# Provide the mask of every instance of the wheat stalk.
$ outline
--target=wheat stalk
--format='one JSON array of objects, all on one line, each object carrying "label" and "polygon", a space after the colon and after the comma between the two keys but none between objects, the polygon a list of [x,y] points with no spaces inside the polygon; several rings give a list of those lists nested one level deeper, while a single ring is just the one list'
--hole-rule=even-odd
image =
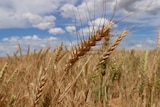
[{"label": "wheat stalk", "polygon": [[[46,67],[46,68],[43,69],[41,65],[41,67],[39,73],[39,80],[40,86],[39,84],[37,95],[36,93],[36,98],[34,102],[34,107],[38,106],[41,95],[42,97],[42,92],[46,83],[48,78],[47,79],[47,74],[46,74],[49,68],[49,66],[51,62],[51,58],[50,58]],[[48,52],[47,50],[49,49],[45,50]],[[42,72],[43,70],[44,72],[45,73]]]},{"label": "wheat stalk", "polygon": [[39,103],[40,97],[42,96],[42,92],[47,80],[47,76],[45,75],[46,76],[42,76],[39,81],[40,83],[40,87],[39,85],[38,91],[36,95],[36,98],[34,102],[34,107],[36,107]]},{"label": "wheat stalk", "polygon": [[157,48],[160,48],[160,30],[158,33],[158,39],[157,44]]},{"label": "wheat stalk", "polygon": [[7,81],[7,84],[11,83],[18,73],[20,71],[17,69],[16,68],[10,77]]},{"label": "wheat stalk", "polygon": [[8,66],[8,63],[5,63],[5,64],[1,71],[0,72],[0,81],[2,81],[6,70]]},{"label": "wheat stalk", "polygon": [[30,52],[30,46],[29,44],[27,51],[27,56],[29,56]]},{"label": "wheat stalk", "polygon": [[75,79],[70,83],[69,83],[61,95],[60,94],[59,101],[57,102],[62,102],[60,101],[64,98],[71,88],[72,86],[73,88],[73,86],[76,82],[82,73],[83,71],[83,69],[87,64],[92,56],[90,56],[82,67],[82,68],[78,74],[77,75]]},{"label": "wheat stalk", "polygon": [[20,45],[20,43],[18,43],[18,49],[20,53],[20,57],[22,57],[22,49]]},{"label": "wheat stalk", "polygon": [[105,48],[106,50],[109,45],[110,35],[109,35],[105,37],[103,41],[102,48],[103,49],[105,50]]},{"label": "wheat stalk", "polygon": [[71,50],[70,52],[70,56],[65,67],[64,71],[65,71],[62,77],[62,81],[65,77],[64,77],[68,72],[69,70],[75,63],[79,58],[80,57],[82,56],[91,49],[91,47],[96,45],[96,41],[99,41],[104,37],[108,36],[112,27],[114,24],[112,21],[110,21],[107,26],[103,26],[101,30],[97,30],[95,34],[92,35],[87,39],[81,42],[76,48]]},{"label": "wheat stalk", "polygon": [[61,50],[62,52],[63,43],[62,41],[59,46],[57,46],[59,47],[55,49],[55,55],[54,62],[56,65],[59,60]]},{"label": "wheat stalk", "polygon": [[[122,32],[119,36],[110,46],[103,54],[99,61],[97,66],[104,64],[107,59],[108,59],[111,54],[115,49],[124,37],[127,35],[128,31],[127,32],[126,30]],[[98,69],[97,67],[96,70]]]}]

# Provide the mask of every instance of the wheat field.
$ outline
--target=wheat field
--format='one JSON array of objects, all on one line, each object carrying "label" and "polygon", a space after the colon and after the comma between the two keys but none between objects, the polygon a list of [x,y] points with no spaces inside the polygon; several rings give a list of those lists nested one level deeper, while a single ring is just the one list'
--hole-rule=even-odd
[{"label": "wheat field", "polygon": [[41,49],[37,52],[30,52],[30,47],[28,47],[27,54],[23,55],[23,53],[20,44],[18,44],[18,49],[12,56],[8,56],[0,59],[0,85],[0,103],[1,107],[70,107],[160,107],[159,97],[160,99],[160,58],[159,56],[160,52],[158,48],[154,50],[134,50],[116,49],[116,48],[124,37],[126,36],[128,31],[123,31],[112,43],[108,44],[107,43],[109,39],[104,39],[103,48],[98,49],[92,48],[99,41],[103,38],[109,38],[113,23],[111,21],[108,25],[99,30],[94,34],[87,39],[81,42],[77,47],[70,49],[65,49],[62,42],[56,49],[52,50],[49,48],[45,49]]},{"label": "wheat field", "polygon": [[[87,38],[83,40],[76,46],[74,46],[70,49],[66,48],[62,41],[57,48],[53,49],[49,48],[42,49],[31,52],[29,46],[26,54],[24,55],[20,44],[18,44],[18,50],[13,53],[13,55],[6,55],[6,57],[0,58],[0,107],[160,107],[160,49],[160,32],[157,44],[157,49],[150,50],[130,49],[131,50],[121,49],[117,48],[123,39],[129,34],[129,30],[123,30],[116,36],[114,40],[111,40],[112,34],[112,30],[115,23],[111,20],[106,24],[105,24]],[[101,46],[97,46],[97,42],[101,42],[102,42]]]}]

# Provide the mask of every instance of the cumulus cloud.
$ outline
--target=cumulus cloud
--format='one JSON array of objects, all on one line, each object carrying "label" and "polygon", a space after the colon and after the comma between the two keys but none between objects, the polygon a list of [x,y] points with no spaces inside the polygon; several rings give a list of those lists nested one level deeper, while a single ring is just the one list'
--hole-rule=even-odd
[{"label": "cumulus cloud", "polygon": [[128,13],[132,12],[145,11],[147,12],[147,10],[149,14],[153,14],[158,13],[159,5],[160,5],[160,1],[156,0],[118,0],[118,4],[117,2],[118,6],[119,11],[120,10],[123,9],[124,10]]},{"label": "cumulus cloud", "polygon": [[75,33],[76,29],[76,27],[74,26],[66,26],[65,28],[67,32],[71,33]]},{"label": "cumulus cloud", "polygon": [[88,22],[89,26],[94,26],[95,28],[102,27],[102,26],[107,24],[109,21],[108,19],[104,18],[98,18],[92,21],[90,21]]},{"label": "cumulus cloud", "polygon": [[[58,11],[57,9],[64,3],[67,1],[63,0],[29,0],[23,0],[23,2],[18,0],[2,0],[0,3],[0,11],[1,15],[0,19],[1,25],[0,23],[0,28],[11,28],[15,27],[22,28],[28,27],[28,21],[27,21],[23,18],[25,13],[31,13],[30,15],[32,14],[32,16],[28,16],[29,17],[35,18],[41,20],[42,20],[41,16],[46,16],[46,14],[49,14],[54,13]],[[36,27],[41,28],[39,29],[44,29],[54,25],[51,21],[54,21],[52,16],[51,20],[47,18],[44,18],[43,21],[38,24],[37,22],[35,25],[36,20],[34,20],[35,22],[29,22],[32,24]],[[29,21],[31,21],[30,19]]]},{"label": "cumulus cloud", "polygon": [[28,12],[23,14],[23,18],[27,20],[28,22],[32,24],[32,26],[43,30],[48,29],[54,27],[55,23],[54,22],[56,19],[57,18],[51,15],[52,16],[43,16],[43,17],[39,15],[33,14],[29,12]]},{"label": "cumulus cloud", "polygon": [[[131,22],[139,24],[141,23],[145,24],[142,26],[151,25],[148,20],[149,19],[145,19],[146,17],[150,17],[150,21],[158,20],[160,18],[154,18],[157,17],[155,16],[160,17],[159,9],[160,9],[159,4],[160,6],[160,1],[158,0],[122,0],[118,0],[117,3],[113,0],[107,0],[105,3],[104,0],[95,0],[97,1],[90,0],[86,0],[88,1],[84,1],[77,5],[76,6],[72,4],[64,4],[60,9],[61,15],[65,18],[70,18],[74,20],[75,19],[79,21],[79,23],[86,23],[88,19],[89,20],[92,20],[103,16],[105,13],[109,20],[113,14],[113,11],[116,5],[116,9],[114,18],[117,22],[118,21],[131,14],[132,12],[132,15],[127,18],[122,21],[124,22]],[[160,26],[155,23],[154,25],[152,26]],[[105,5],[106,10],[103,10],[104,8]],[[153,17],[151,16],[152,14],[153,16]],[[144,21],[144,22],[142,21],[143,19]]]},{"label": "cumulus cloud", "polygon": [[[86,0],[88,1],[84,1],[80,4],[76,6],[72,4],[64,4],[60,9],[61,15],[66,18],[70,18],[74,19],[75,18],[79,20],[81,19],[82,21],[89,20],[87,19],[91,20],[98,17],[102,15],[103,12],[104,14],[103,6],[106,6],[106,10],[108,9],[109,10],[113,5],[113,1],[110,1],[104,2],[104,0],[94,0],[96,1],[90,0]],[[110,11],[108,11],[106,12],[110,13]]]},{"label": "cumulus cloud", "polygon": [[62,34],[66,32],[61,28],[51,28],[50,30],[49,28],[49,33],[54,35],[58,34]]},{"label": "cumulus cloud", "polygon": [[[102,26],[104,26],[108,24],[109,20],[105,18],[98,18],[94,20],[88,22],[88,27],[81,28],[79,31],[80,34],[84,36],[88,36],[95,32],[97,30],[102,28]],[[116,26],[118,25],[113,25]]]},{"label": "cumulus cloud", "polygon": [[66,18],[73,17],[74,17],[75,13],[75,12],[77,9],[74,5],[70,4],[65,4],[61,7],[60,11],[61,9],[61,15]]}]

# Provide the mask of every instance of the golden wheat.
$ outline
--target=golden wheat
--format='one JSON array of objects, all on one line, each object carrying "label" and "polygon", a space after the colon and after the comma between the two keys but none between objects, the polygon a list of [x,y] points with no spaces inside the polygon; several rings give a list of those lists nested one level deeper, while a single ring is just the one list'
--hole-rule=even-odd
[{"label": "golden wheat", "polygon": [[65,76],[69,71],[69,70],[79,58],[81,56],[82,56],[91,49],[91,47],[96,45],[96,41],[100,41],[103,37],[105,37],[109,35],[110,31],[112,28],[112,26],[115,24],[111,21],[110,21],[107,26],[102,26],[104,27],[100,30],[97,30],[97,32],[89,37],[89,38],[81,42],[76,48],[71,50],[70,55],[70,56],[64,69],[65,72],[64,73],[62,77],[62,81],[65,77]]},{"label": "golden wheat", "polygon": [[104,64],[107,59],[108,59],[110,55],[115,49],[124,37],[127,35],[128,31],[127,32],[126,30],[122,32],[119,36],[110,46],[103,54],[98,63],[98,66]]},{"label": "golden wheat", "polygon": [[11,76],[10,77],[7,81],[6,83],[9,84],[14,80],[19,71],[18,69],[15,69]]},{"label": "golden wheat", "polygon": [[157,47],[158,48],[160,48],[160,32],[159,30],[158,34]]},{"label": "golden wheat", "polygon": [[0,72],[0,81],[4,80],[3,79],[3,77],[8,66],[8,63],[5,63],[5,64],[1,71]]},{"label": "golden wheat", "polygon": [[40,84],[38,88],[38,92],[36,94],[36,98],[34,102],[34,107],[38,106],[41,95],[42,97],[42,92],[45,85],[47,81],[47,76],[45,74],[44,76],[42,72],[43,68],[41,67],[40,71],[39,82]]}]

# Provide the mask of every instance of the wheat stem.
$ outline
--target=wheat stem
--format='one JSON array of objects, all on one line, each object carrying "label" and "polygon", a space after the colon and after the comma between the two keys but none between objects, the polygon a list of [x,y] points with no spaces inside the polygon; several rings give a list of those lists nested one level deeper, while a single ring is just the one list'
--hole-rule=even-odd
[{"label": "wheat stem", "polygon": [[1,71],[0,72],[0,81],[2,81],[6,70],[8,66],[8,63],[5,63],[5,64]]},{"label": "wheat stem", "polygon": [[126,30],[122,32],[119,36],[110,46],[103,54],[98,63],[98,66],[104,64],[107,59],[108,59],[111,54],[115,49],[121,41],[127,34],[128,32]]},{"label": "wheat stem", "polygon": [[69,71],[69,70],[75,63],[79,58],[80,57],[82,56],[91,49],[91,47],[96,45],[96,41],[99,41],[104,37],[108,36],[112,27],[114,24],[114,23],[110,21],[107,26],[102,26],[104,27],[100,30],[97,30],[97,32],[89,37],[89,38],[81,42],[76,48],[71,51],[70,52],[70,56],[65,67],[64,71],[65,71],[62,77],[62,80],[60,81],[64,80],[65,76]]}]

